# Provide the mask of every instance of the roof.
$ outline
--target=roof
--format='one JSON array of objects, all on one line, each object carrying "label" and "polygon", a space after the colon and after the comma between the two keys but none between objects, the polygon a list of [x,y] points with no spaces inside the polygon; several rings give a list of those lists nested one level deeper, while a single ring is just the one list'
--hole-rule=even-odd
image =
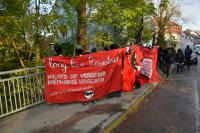
[{"label": "roof", "polygon": [[192,30],[187,31],[189,30],[187,30],[182,32],[187,36],[188,36],[192,37],[196,39],[200,39],[200,31]]},{"label": "roof", "polygon": [[[173,35],[173,33],[177,34],[181,34],[182,32],[182,26],[181,26],[178,24],[170,20],[169,20],[166,28],[167,28],[165,32],[168,33],[172,33]],[[155,16],[152,21],[153,24],[156,25],[157,25],[157,20],[156,22]]]}]

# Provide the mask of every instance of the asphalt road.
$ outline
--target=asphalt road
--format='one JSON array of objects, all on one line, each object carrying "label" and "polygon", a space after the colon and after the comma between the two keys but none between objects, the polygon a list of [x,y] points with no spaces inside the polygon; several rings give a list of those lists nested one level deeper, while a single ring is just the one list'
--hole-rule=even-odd
[{"label": "asphalt road", "polygon": [[170,75],[170,77],[166,79],[157,86],[153,91],[144,101],[138,108],[137,110],[130,114],[128,118],[124,121],[116,128],[112,130],[112,133],[200,133],[200,106],[199,102],[200,90],[200,64],[198,65],[192,65],[189,71],[185,70],[184,75],[185,76]]}]

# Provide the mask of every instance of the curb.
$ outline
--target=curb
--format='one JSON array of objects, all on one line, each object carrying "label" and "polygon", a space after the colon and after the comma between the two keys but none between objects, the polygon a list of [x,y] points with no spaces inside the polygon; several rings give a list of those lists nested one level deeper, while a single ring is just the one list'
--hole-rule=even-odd
[{"label": "curb", "polygon": [[107,126],[103,132],[104,133],[109,133],[115,128],[121,124],[124,120],[126,120],[129,114],[135,111],[137,111],[138,106],[143,102],[146,97],[150,94],[159,83],[153,83],[153,85],[145,92],[144,93],[144,94],[137,98],[135,102],[128,108],[126,112],[125,112],[117,118],[112,121],[110,125]]}]

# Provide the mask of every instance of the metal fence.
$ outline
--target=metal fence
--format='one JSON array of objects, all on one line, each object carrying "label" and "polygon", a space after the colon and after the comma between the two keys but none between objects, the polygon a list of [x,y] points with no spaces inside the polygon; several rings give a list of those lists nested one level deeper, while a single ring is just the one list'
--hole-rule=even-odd
[{"label": "metal fence", "polygon": [[44,93],[45,79],[45,75],[44,66],[39,66],[41,67],[37,67],[24,69],[9,71],[0,72],[0,118],[4,117],[8,115],[16,112],[33,106],[39,104],[44,101],[43,99]]}]

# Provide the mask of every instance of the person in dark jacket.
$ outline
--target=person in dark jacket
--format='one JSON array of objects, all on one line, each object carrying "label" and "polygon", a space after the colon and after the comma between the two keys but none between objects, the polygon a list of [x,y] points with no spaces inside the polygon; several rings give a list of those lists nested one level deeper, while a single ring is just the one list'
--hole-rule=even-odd
[{"label": "person in dark jacket", "polygon": [[104,51],[109,51],[109,48],[108,47],[104,47]]},{"label": "person in dark jacket", "polygon": [[170,53],[169,53],[171,57],[171,64],[175,63],[176,59],[176,52],[174,48],[172,46],[170,49]]},{"label": "person in dark jacket", "polygon": [[92,47],[91,51],[92,53],[96,53],[97,51],[96,47]]},{"label": "person in dark jacket", "polygon": [[163,67],[164,65],[163,70],[164,74],[168,75],[166,76],[168,77],[169,76],[169,72],[171,61],[171,57],[169,53],[169,49],[165,49],[164,51],[163,62]]},{"label": "person in dark jacket", "polygon": [[119,47],[119,45],[115,44],[111,44],[110,46],[110,50],[118,49]]},{"label": "person in dark jacket", "polygon": [[55,44],[53,47],[55,57],[56,56],[62,56],[62,46],[60,44]]},{"label": "person in dark jacket", "polygon": [[83,55],[83,50],[81,46],[79,45],[78,45],[75,50],[75,56],[79,56]]},{"label": "person in dark jacket", "polygon": [[185,56],[187,68],[189,71],[190,66],[191,58],[192,51],[188,45],[187,48],[185,50]]},{"label": "person in dark jacket", "polygon": [[158,50],[158,65],[160,69],[163,67],[163,62],[164,50],[161,46]]},{"label": "person in dark jacket", "polygon": [[183,74],[184,65],[184,61],[185,61],[184,55],[181,49],[178,49],[177,53],[176,54],[177,70],[177,74]]}]

